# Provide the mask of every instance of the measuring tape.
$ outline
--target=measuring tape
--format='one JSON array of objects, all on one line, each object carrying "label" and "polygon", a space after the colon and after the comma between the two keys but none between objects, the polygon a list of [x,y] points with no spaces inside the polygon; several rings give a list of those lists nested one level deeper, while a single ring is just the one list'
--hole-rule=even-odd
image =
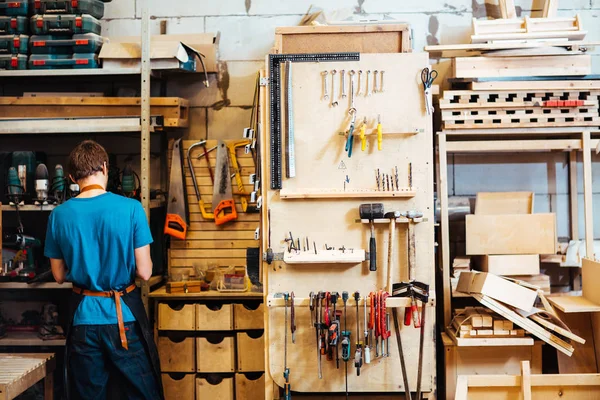
[{"label": "measuring tape", "polygon": [[[287,61],[294,62],[327,62],[350,61],[360,61],[360,54],[353,52],[345,52],[341,53],[292,54],[270,54],[268,60],[270,93],[270,177],[271,189],[276,190],[282,188],[282,150],[281,117],[281,75],[280,64]],[[295,169],[295,156],[290,158]],[[294,155],[294,150],[290,153],[288,147],[288,155]],[[293,128],[292,130],[292,145],[293,143]]]}]

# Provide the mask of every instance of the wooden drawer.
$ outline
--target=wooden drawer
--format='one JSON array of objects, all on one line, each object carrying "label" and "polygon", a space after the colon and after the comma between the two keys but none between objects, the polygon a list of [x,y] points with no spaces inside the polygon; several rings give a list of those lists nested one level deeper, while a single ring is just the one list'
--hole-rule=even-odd
[{"label": "wooden drawer", "polygon": [[158,330],[177,330],[188,331],[195,330],[195,304],[181,304],[174,306],[167,303],[158,303]]},{"label": "wooden drawer", "polygon": [[158,349],[160,360],[161,370],[164,372],[195,372],[195,338],[191,337],[188,337],[180,341],[172,340],[168,337],[158,337]]},{"label": "wooden drawer", "polygon": [[236,400],[265,400],[265,377],[263,372],[258,378],[254,372],[253,374],[236,374],[235,380]]},{"label": "wooden drawer", "polygon": [[234,400],[234,389],[233,378],[224,378],[218,382],[213,381],[209,382],[207,379],[201,378],[196,378],[196,400]]},{"label": "wooden drawer", "polygon": [[196,338],[197,366],[197,372],[208,373],[229,373],[235,371],[235,346],[233,337],[218,337],[214,335],[208,337]]},{"label": "wooden drawer", "polygon": [[243,304],[234,304],[234,315],[235,329],[238,330],[264,329],[264,308],[263,304],[259,304],[258,308],[254,309],[250,308]]},{"label": "wooden drawer", "polygon": [[200,304],[196,304],[196,330],[201,331],[218,331],[227,330],[225,331],[233,330],[233,308],[231,304],[210,305]]},{"label": "wooden drawer", "polygon": [[264,334],[263,332],[259,338],[254,338],[250,336],[245,332],[237,332],[237,349],[238,371],[241,372],[261,372],[265,370],[264,357]]},{"label": "wooden drawer", "polygon": [[196,379],[195,374],[185,374],[180,380],[178,374],[166,374],[167,373],[161,375],[165,394],[165,400],[192,399],[195,397],[195,381]]}]

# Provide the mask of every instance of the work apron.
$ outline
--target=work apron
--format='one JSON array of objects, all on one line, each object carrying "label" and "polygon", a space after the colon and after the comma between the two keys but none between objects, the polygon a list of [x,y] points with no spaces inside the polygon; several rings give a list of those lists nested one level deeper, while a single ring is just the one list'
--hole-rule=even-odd
[{"label": "work apron", "polygon": [[[141,297],[141,293],[139,287],[129,292],[123,290],[120,296],[120,301],[124,301],[131,311],[142,334],[140,338],[149,357],[155,377],[159,391],[160,397],[164,399],[164,394],[162,384],[159,356],[153,336],[153,330],[149,322]],[[70,335],[75,313],[85,295],[81,289],[74,288],[69,301],[69,311],[66,329],[66,339],[64,369],[64,395],[67,400],[71,399],[71,394],[69,370],[68,366],[70,357]],[[109,379],[108,395],[112,400],[111,393],[118,393],[118,389],[114,388],[111,390]],[[103,294],[108,292],[99,292]]]}]

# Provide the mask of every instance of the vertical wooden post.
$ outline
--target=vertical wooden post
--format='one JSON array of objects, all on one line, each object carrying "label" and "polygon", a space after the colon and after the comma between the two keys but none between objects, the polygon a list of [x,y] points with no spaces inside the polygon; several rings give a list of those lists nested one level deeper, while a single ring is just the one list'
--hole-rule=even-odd
[{"label": "vertical wooden post", "polygon": [[570,204],[571,226],[571,239],[577,241],[575,240],[579,240],[578,207],[578,196],[577,173],[577,150],[571,150],[569,154],[569,173],[570,195]]},{"label": "vertical wooden post", "polygon": [[582,132],[583,165],[584,181],[584,208],[586,251],[587,257],[595,260],[594,249],[593,206],[592,185],[591,138],[590,131]]},{"label": "vertical wooden post", "polygon": [[[54,371],[50,371],[49,373],[47,370],[47,374],[44,379],[44,400],[53,400],[54,390],[53,380],[54,376]],[[65,362],[67,362],[66,359]]]},{"label": "vertical wooden post", "polygon": [[514,0],[499,0],[499,5],[502,17],[502,18],[507,19],[517,18],[516,12],[516,9],[514,4]]},{"label": "vertical wooden post", "polygon": [[440,204],[440,210],[441,255],[443,290],[444,327],[448,326],[451,321],[451,295],[450,272],[450,258],[448,200],[447,167],[446,134],[442,132],[437,133],[438,143],[438,197]]},{"label": "vertical wooden post", "polygon": [[529,361],[521,361],[521,391],[523,400],[532,400],[531,380],[531,376],[530,367]]},{"label": "vertical wooden post", "polygon": [[556,17],[557,13],[558,5],[558,0],[546,0],[544,5],[543,14],[542,16],[545,18],[551,18]]}]

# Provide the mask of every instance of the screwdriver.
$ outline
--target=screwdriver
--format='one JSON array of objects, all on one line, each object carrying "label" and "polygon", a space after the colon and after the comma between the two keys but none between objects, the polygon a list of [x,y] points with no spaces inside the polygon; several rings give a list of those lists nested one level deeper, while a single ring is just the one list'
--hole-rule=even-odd
[{"label": "screwdriver", "polygon": [[366,149],[366,128],[367,120],[365,116],[362,126],[361,124],[360,132],[361,146],[361,151],[365,151]]},{"label": "screwdriver", "polygon": [[377,135],[378,149],[380,152],[382,149],[382,128],[380,116],[378,113]]}]

